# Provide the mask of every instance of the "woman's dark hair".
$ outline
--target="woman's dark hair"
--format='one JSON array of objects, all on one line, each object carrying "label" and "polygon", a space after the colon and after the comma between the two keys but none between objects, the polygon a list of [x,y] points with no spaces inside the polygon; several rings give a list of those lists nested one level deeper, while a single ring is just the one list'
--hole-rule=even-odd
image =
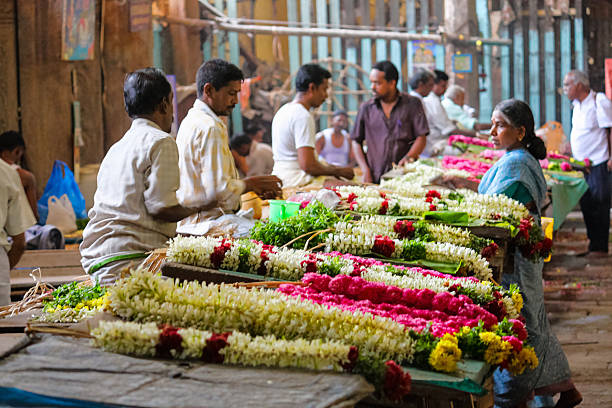
[{"label": "woman's dark hair", "polygon": [[153,113],[164,99],[167,99],[172,91],[171,86],[162,70],[150,67],[138,70],[130,73],[126,75],[124,83],[124,101],[126,111],[131,118],[137,117],[140,115]]},{"label": "woman's dark hair", "polygon": [[520,100],[514,99],[508,99],[497,104],[494,110],[500,112],[511,125],[516,128],[524,127],[525,131],[525,135],[521,142],[528,152],[533,155],[536,159],[541,160],[546,157],[546,147],[542,139],[536,136],[535,131],[534,118],[531,110],[528,104]]},{"label": "woman's dark hair", "polygon": [[11,151],[18,147],[23,147],[25,150],[25,142],[23,138],[19,132],[12,130],[4,132],[0,135],[0,152],[7,151]]},{"label": "woman's dark hair", "polygon": [[312,82],[315,86],[319,86],[326,79],[331,78],[331,73],[326,69],[317,64],[305,64],[300,67],[296,75],[295,82],[297,92],[304,92],[308,91],[309,85]]},{"label": "woman's dark hair", "polygon": [[435,79],[434,75],[431,71],[423,69],[419,69],[421,70],[416,71],[410,79],[409,84],[410,86],[413,90],[418,88],[421,84],[427,83],[430,79]]},{"label": "woman's dark hair", "polygon": [[212,59],[203,63],[199,68],[196,75],[197,94],[198,100],[202,97],[205,84],[210,83],[217,91],[233,81],[240,81],[244,80],[244,76],[241,70],[235,65],[221,59]]},{"label": "woman's dark hair", "polygon": [[388,61],[380,61],[375,64],[372,68],[382,72],[384,72],[384,77],[386,81],[391,81],[393,80],[397,82],[399,79],[399,72],[395,66],[392,62],[387,60]]}]

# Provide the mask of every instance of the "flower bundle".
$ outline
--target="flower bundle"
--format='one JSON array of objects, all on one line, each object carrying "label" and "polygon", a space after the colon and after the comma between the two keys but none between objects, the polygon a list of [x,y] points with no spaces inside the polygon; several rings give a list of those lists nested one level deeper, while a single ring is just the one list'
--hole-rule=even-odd
[{"label": "flower bundle", "polygon": [[474,177],[480,177],[484,175],[492,166],[492,164],[470,159],[453,156],[444,156],[442,162],[442,166],[446,169],[456,169],[463,170],[469,173]]},{"label": "flower bundle", "polygon": [[486,147],[492,149],[496,146],[487,140],[480,139],[478,138],[461,135],[451,135],[448,140],[448,144],[452,146],[455,143],[462,143],[470,145]]},{"label": "flower bundle", "polygon": [[523,256],[533,262],[538,262],[542,259],[545,259],[551,252],[553,243],[551,239],[543,236],[541,227],[536,223],[532,216],[522,220],[521,220],[515,240],[517,246]]},{"label": "flower bundle", "polygon": [[41,314],[32,318],[37,321],[51,323],[75,323],[92,316],[98,312],[105,309],[108,304],[108,296],[105,288],[99,286],[99,282],[92,286],[79,286],[76,281],[61,286],[52,292],[52,299],[43,301],[43,310]]},{"label": "flower bundle", "polygon": [[[231,243],[232,247],[226,254],[243,254],[241,259],[227,264],[238,265],[237,269],[230,270],[248,273],[258,273],[265,276],[287,280],[300,280],[305,273],[312,272],[334,276],[341,274],[361,276],[366,280],[390,284],[404,288],[429,289],[438,292],[453,290],[469,297],[477,304],[486,304],[495,300],[503,303],[495,309],[507,312],[508,316],[515,317],[519,315],[522,303],[522,299],[517,289],[505,290],[486,281],[481,281],[473,277],[457,277],[417,267],[409,267],[388,264],[377,260],[337,252],[327,253],[315,253],[298,250],[277,248],[246,240],[224,240],[220,238],[204,237],[178,237],[170,240],[167,256],[170,261],[203,267],[211,267],[210,256],[219,246]],[[503,317],[500,313],[495,314]]]}]

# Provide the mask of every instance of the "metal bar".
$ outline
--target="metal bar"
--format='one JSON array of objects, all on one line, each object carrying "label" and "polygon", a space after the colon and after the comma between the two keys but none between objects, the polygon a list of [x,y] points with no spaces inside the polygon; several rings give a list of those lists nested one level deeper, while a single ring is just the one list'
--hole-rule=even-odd
[{"label": "metal bar", "polygon": [[[234,32],[230,32],[228,35],[229,43],[230,62],[236,66],[240,66],[240,48],[238,38],[238,33]],[[240,101],[232,111],[231,116],[233,134],[242,133],[243,129],[243,126]],[[228,15],[233,18],[237,16],[237,0],[227,0]]]},{"label": "metal bar", "polygon": [[544,76],[546,80],[544,82],[545,112],[545,121],[553,121],[557,120],[556,115],[556,81],[555,77],[556,73],[555,62],[555,35],[552,23],[552,18],[546,19],[543,24],[544,35]]},{"label": "metal bar", "polygon": [[421,0],[420,3],[420,26],[423,33],[428,33],[429,31],[429,0]]},{"label": "metal bar", "polygon": [[575,0],[575,4],[576,16],[574,20],[575,54],[575,68],[581,70],[585,71],[585,58],[584,49],[585,49],[583,20],[582,15],[582,0]]},{"label": "metal bar", "polygon": [[[367,88],[370,88],[369,73],[371,71],[372,63],[372,40],[369,38],[361,38],[361,65],[365,72],[366,72],[363,76],[363,81]],[[370,14],[369,0],[361,0],[360,4],[361,12],[361,16],[362,20],[361,23],[369,28],[371,23]]]},{"label": "metal bar", "polygon": [[[415,33],[416,27],[416,9],[415,0],[406,0],[406,27],[409,33]],[[410,90],[410,86],[408,84],[409,80],[413,73],[413,41],[408,41],[406,45],[407,59],[406,57],[407,65],[407,90]]]},{"label": "metal bar", "polygon": [[162,38],[161,34],[162,30],[162,26],[158,22],[154,22],[153,27],[153,65],[156,67],[161,69],[163,67],[162,48]]},{"label": "metal bar", "polygon": [[[329,6],[330,10],[330,23],[336,27],[339,27],[341,23],[341,16],[340,18],[341,11],[340,0],[330,0]],[[331,40],[331,52],[333,60],[340,60],[342,57],[342,43],[341,36],[335,36]],[[336,84],[337,82],[339,73],[341,69],[341,65],[338,63],[333,63],[332,68],[332,78]],[[332,93],[330,96],[330,101],[334,101],[333,95],[333,91],[337,90],[337,84],[332,89]],[[338,109],[337,103],[329,106],[332,109]]]},{"label": "metal bar", "polygon": [[513,59],[514,75],[513,79],[514,85],[514,98],[524,100],[525,98],[525,75],[524,71],[525,65],[524,47],[523,28],[520,16],[522,15],[521,6],[521,2],[516,2],[517,12],[517,18],[513,24],[514,28],[513,43]]},{"label": "metal bar", "polygon": [[[509,47],[502,47],[500,50],[500,57],[501,79],[501,99],[505,100],[510,98],[511,91],[510,80],[510,51]],[[508,26],[503,24],[502,22],[499,29],[499,34],[501,38],[509,38],[509,31]]]},{"label": "metal bar", "polygon": [[[376,0],[375,19],[375,26],[378,28],[382,27],[386,27],[385,14],[386,7],[385,6],[385,0]],[[386,39],[377,37],[375,42],[376,46],[376,60],[378,61],[387,60],[387,43]]]},{"label": "metal bar", "polygon": [[529,103],[532,109],[536,128],[540,127],[541,123],[541,116],[540,112],[541,108],[540,97],[540,81],[539,46],[539,40],[537,20],[537,0],[529,0]]},{"label": "metal bar", "polygon": [[203,61],[211,60],[212,56],[212,30],[207,30],[207,37],[206,41],[204,41],[202,45],[203,57]]},{"label": "metal bar", "polygon": [[326,36],[330,37],[349,38],[381,38],[387,40],[431,40],[437,42],[456,41],[460,41],[466,44],[476,44],[476,42],[493,45],[508,46],[512,46],[512,40],[506,39],[489,39],[478,37],[472,37],[460,39],[458,36],[447,33],[443,35],[437,34],[423,34],[399,32],[372,30],[328,29],[321,29],[315,28],[305,29],[298,27],[283,27],[260,25],[249,25],[237,24],[232,20],[225,20],[221,19],[209,20],[193,19],[169,16],[153,15],[154,18],[173,24],[180,24],[193,27],[204,27],[215,26],[219,29],[229,31],[256,34],[283,35],[304,35],[314,37]]},{"label": "metal bar", "polygon": [[[290,75],[294,75],[300,67],[300,61],[299,42],[298,37],[294,35],[290,35],[288,40],[289,50],[289,55]],[[287,18],[289,22],[295,22],[298,20],[297,11],[297,0],[287,0]],[[296,84],[292,83],[292,88],[294,88]],[[298,34],[297,32],[292,34]]]},{"label": "metal bar", "polygon": [[[487,124],[491,117],[493,104],[491,80],[492,70],[492,53],[491,46],[487,46],[483,46],[483,59],[482,63],[485,76],[482,81],[484,87],[484,91],[479,92],[479,103],[480,107],[479,112],[479,121]],[[479,28],[482,35],[487,36],[491,36],[491,30],[489,18],[488,4],[488,0],[476,0],[476,10]]]},{"label": "metal bar", "polygon": [[[393,64],[398,68],[399,76],[397,83],[397,88],[401,91],[403,88],[403,77],[406,77],[403,74],[403,66],[401,52],[401,44],[399,40],[390,40],[390,59]],[[389,4],[390,6],[390,19],[391,27],[399,27],[399,0],[390,0]]]},{"label": "metal bar", "polygon": [[[435,56],[435,65],[437,69],[444,71],[445,69],[445,47],[441,44],[435,44],[434,50]],[[434,0],[434,11],[436,18],[436,22],[437,28],[444,23],[444,0]]]},{"label": "metal bar", "polygon": [[[311,24],[311,0],[300,0],[300,10],[302,26],[309,28]],[[306,64],[312,60],[312,38],[307,36],[302,36],[301,40],[302,48],[302,59],[301,63]]]},{"label": "metal bar", "polygon": [[[317,25],[327,24],[328,20],[327,11],[327,0],[316,0],[316,7]],[[328,38],[323,36],[317,38],[317,56],[320,61],[329,57],[328,44]],[[328,120],[327,115],[321,115],[319,118],[319,125],[321,129],[327,128]],[[328,106],[326,101],[319,110],[319,112],[327,110]]]},{"label": "metal bar", "polygon": [[[349,24],[355,24],[355,16],[356,0],[343,0],[344,15],[347,20],[342,23]],[[358,87],[357,78],[357,72],[355,68],[349,65],[346,69],[346,84],[350,92],[357,91]],[[357,65],[357,54],[356,41],[352,39],[345,39],[346,53],[346,60],[353,64]],[[346,103],[345,110],[354,111],[358,109],[358,100],[356,94],[348,93],[345,99]],[[337,90],[335,94],[341,94]]]},{"label": "metal bar", "polygon": [[[571,69],[571,42],[570,44],[571,36],[571,24],[568,16],[564,16],[560,22],[560,47],[561,81]],[[565,134],[569,136],[571,129],[571,108],[569,99],[565,97],[561,97],[561,120]]]}]

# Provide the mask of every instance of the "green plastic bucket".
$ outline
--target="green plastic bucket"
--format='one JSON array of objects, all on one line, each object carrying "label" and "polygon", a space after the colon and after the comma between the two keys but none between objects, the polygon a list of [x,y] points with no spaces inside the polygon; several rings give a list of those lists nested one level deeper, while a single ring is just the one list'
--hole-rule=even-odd
[{"label": "green plastic bucket", "polygon": [[288,218],[298,213],[300,205],[300,203],[296,202],[290,202],[283,200],[268,200],[270,205],[269,220],[273,222],[280,221],[284,219]]}]

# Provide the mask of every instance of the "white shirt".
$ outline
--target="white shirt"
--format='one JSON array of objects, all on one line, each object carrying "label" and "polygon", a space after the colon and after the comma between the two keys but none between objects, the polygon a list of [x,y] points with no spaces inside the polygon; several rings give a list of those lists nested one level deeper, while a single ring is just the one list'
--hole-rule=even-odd
[{"label": "white shirt", "polygon": [[445,109],[443,107],[439,96],[432,92],[427,96],[423,97],[415,92],[416,96],[420,97],[422,102],[429,126],[430,132],[427,138],[427,143],[422,155],[428,157],[435,153],[433,152],[439,149],[438,145],[446,140],[450,134],[450,132],[456,128],[453,122],[449,119]]},{"label": "white shirt", "polygon": [[459,126],[466,130],[474,130],[474,127],[477,122],[476,118],[470,117],[462,107],[458,105],[450,98],[446,97],[441,103],[445,110],[449,119],[457,122]]},{"label": "white shirt", "polygon": [[332,137],[334,132],[334,128],[327,128],[316,134],[316,141],[323,137],[325,140],[325,144],[319,155],[320,158],[324,159],[327,163],[338,166],[345,166],[349,165],[351,144],[349,132],[341,128],[341,133],[344,138],[343,144],[339,147],[333,146]]},{"label": "white shirt", "polygon": [[224,212],[232,212],[238,210],[241,204],[240,197],[244,190],[246,184],[239,177],[229,145],[229,139],[226,124],[202,101],[197,99],[180,125],[176,141],[179,153],[180,185],[177,195],[180,204],[186,207],[200,207],[215,201],[218,203],[218,209],[197,213],[181,221],[178,225],[197,223],[220,215],[219,208]]},{"label": "white shirt", "polygon": [[153,122],[145,119],[135,119],[123,138],[111,147],[101,163],[97,178],[97,188],[94,197],[94,204],[88,215],[90,219],[83,233],[83,241],[80,246],[81,262],[85,270],[113,256],[132,253],[147,252],[164,246],[167,240],[175,235],[176,223],[166,222],[155,219],[150,215],[164,208],[178,205],[176,194],[179,184],[178,155],[176,144],[172,137]]},{"label": "white shirt", "polygon": [[10,236],[16,236],[25,232],[26,229],[37,223],[31,209],[18,173],[11,165],[0,159],[0,227],[0,246],[8,252],[11,246],[7,238]]},{"label": "white shirt", "polygon": [[248,168],[248,172],[247,177],[269,175],[272,173],[274,163],[272,147],[265,143],[253,141],[249,153],[245,158]]},{"label": "white shirt", "polygon": [[310,147],[315,148],[315,123],[312,114],[301,104],[297,102],[289,102],[281,107],[273,118],[272,125],[272,145],[274,161],[297,161],[297,149],[303,147]]},{"label": "white shirt", "polygon": [[612,127],[612,102],[602,93],[595,93],[592,89],[588,96],[581,102],[578,100],[573,100],[572,128],[570,136],[571,147],[573,156],[579,160],[583,160],[587,157],[595,166],[608,160],[610,156],[608,149],[607,131],[604,129]]}]

